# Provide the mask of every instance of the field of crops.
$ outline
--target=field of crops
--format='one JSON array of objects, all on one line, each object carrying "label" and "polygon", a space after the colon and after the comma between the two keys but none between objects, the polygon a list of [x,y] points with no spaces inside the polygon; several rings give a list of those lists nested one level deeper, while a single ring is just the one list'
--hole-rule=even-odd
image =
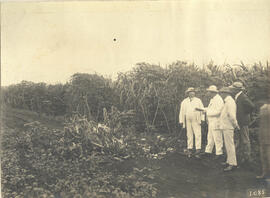
[{"label": "field of crops", "polygon": [[[231,182],[236,182],[239,188],[231,192],[233,197],[237,197],[247,189],[260,185],[252,180],[259,171],[260,166],[256,122],[252,126],[251,133],[253,164],[256,168],[252,171],[246,170],[238,173],[227,181],[225,176],[220,173],[221,168],[211,162],[188,161],[176,154],[186,146],[185,135],[178,125],[179,104],[185,96],[184,92],[186,88],[192,86],[196,87],[198,97],[202,98],[204,105],[208,104],[209,99],[206,95],[205,90],[210,84],[215,84],[219,87],[229,85],[235,80],[240,80],[246,83],[247,93],[255,103],[257,108],[261,105],[260,101],[264,100],[270,87],[269,72],[269,65],[255,64],[251,67],[247,67],[243,64],[232,66],[227,65],[219,66],[212,64],[202,68],[182,62],[176,62],[165,68],[144,63],[138,64],[131,72],[119,73],[117,80],[107,79],[96,74],[74,74],[66,84],[48,85],[44,83],[23,82],[2,88],[2,116],[2,151],[1,155],[2,171],[2,189],[3,197],[133,197],[184,197],[210,197],[209,193],[215,197],[223,197],[227,189],[234,186]],[[237,183],[239,177],[246,178],[245,183]],[[206,126],[203,130],[203,141],[205,145]],[[202,176],[205,174],[212,175],[212,179]],[[215,188],[216,184],[222,183],[221,188]],[[257,116],[257,112],[253,112],[253,121]],[[174,174],[178,174],[180,178],[174,178]],[[178,184],[182,189],[172,186]],[[200,188],[196,188],[200,182]]]},{"label": "field of crops", "polygon": [[[105,118],[111,123],[110,128],[106,128],[102,125],[88,120],[84,117],[74,116],[65,124],[63,129],[58,129],[45,125],[38,121],[22,123],[14,127],[10,127],[16,119],[5,121],[8,126],[3,129],[4,130],[2,146],[3,150],[2,157],[2,175],[3,197],[95,197],[156,197],[158,191],[153,182],[156,167],[151,164],[150,161],[161,159],[168,153],[175,151],[181,145],[177,138],[178,134],[171,135],[166,137],[154,134],[149,135],[139,134],[133,134],[133,129],[128,126],[122,126],[121,120],[112,121],[111,116],[116,117],[117,111]],[[145,166],[133,164],[135,159],[144,161]],[[130,116],[130,112],[126,112],[124,117]],[[9,107],[5,109],[12,111]]]}]

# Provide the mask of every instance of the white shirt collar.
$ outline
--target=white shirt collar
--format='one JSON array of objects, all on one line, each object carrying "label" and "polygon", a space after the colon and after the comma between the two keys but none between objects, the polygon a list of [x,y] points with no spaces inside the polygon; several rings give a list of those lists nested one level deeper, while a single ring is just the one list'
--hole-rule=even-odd
[{"label": "white shirt collar", "polygon": [[235,96],[235,100],[237,100],[237,99],[242,92],[241,90],[240,92],[238,92]]}]

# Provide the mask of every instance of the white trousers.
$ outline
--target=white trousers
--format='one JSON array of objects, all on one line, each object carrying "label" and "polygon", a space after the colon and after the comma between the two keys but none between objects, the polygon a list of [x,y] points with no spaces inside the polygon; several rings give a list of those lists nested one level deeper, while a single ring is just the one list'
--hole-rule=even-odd
[{"label": "white trousers", "polygon": [[225,146],[227,154],[227,160],[226,162],[230,165],[237,166],[236,154],[235,150],[234,137],[234,130],[222,130],[223,133]]},{"label": "white trousers", "polygon": [[193,149],[193,144],[194,138],[193,138],[195,134],[195,141],[196,149],[201,149],[201,127],[200,123],[196,122],[198,121],[188,120],[188,118],[186,122],[187,138],[187,145],[188,149]]},{"label": "white trousers", "polygon": [[213,148],[215,145],[216,151],[216,155],[222,155],[223,153],[223,149],[222,151],[223,146],[223,142],[222,131],[214,128],[213,123],[209,123],[208,130],[207,141],[207,145],[205,151],[207,153],[212,153]]}]

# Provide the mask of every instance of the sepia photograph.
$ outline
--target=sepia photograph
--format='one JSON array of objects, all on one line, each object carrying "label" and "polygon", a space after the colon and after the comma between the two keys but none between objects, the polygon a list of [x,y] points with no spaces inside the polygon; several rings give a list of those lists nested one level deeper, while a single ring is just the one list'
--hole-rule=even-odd
[{"label": "sepia photograph", "polygon": [[0,148],[1,173],[0,198],[249,198],[270,197],[270,0],[264,0],[101,0],[49,0],[31,1],[1,0],[1,31]]}]

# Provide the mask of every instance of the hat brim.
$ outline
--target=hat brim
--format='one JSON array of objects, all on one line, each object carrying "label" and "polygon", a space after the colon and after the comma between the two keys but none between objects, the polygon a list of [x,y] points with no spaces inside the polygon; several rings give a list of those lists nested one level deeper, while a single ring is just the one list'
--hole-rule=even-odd
[{"label": "hat brim", "polygon": [[206,91],[215,93],[219,93],[218,92],[217,90],[206,89]]},{"label": "hat brim", "polygon": [[191,91],[186,91],[186,94],[192,92],[196,93],[195,92],[195,90],[189,90]]}]

